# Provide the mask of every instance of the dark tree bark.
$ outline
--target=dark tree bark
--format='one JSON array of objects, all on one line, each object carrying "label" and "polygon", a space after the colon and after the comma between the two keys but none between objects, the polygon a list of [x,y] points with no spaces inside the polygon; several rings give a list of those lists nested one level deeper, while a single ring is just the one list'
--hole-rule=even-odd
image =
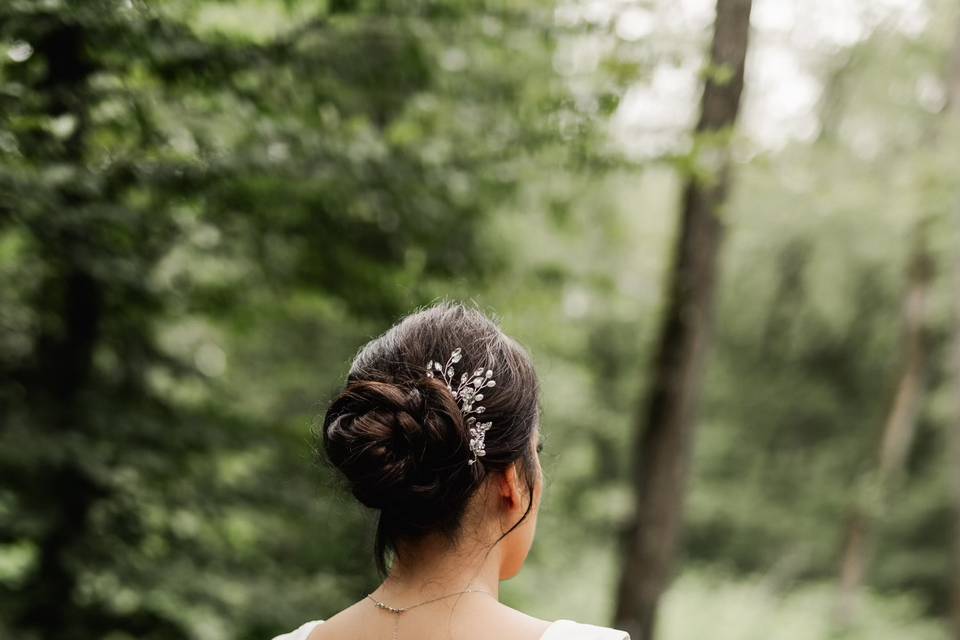
[{"label": "dark tree bark", "polygon": [[635,640],[650,640],[654,634],[657,605],[668,581],[681,527],[684,496],[704,354],[708,343],[717,268],[717,257],[723,234],[721,209],[726,201],[730,178],[729,137],[740,107],[752,0],[718,0],[707,75],[696,132],[700,141],[709,147],[702,157],[710,159],[709,176],[690,175],[684,188],[682,217],[675,248],[667,304],[653,367],[652,384],[638,420],[635,459],[636,512],[632,524],[628,527],[615,616],[616,625],[628,631]]},{"label": "dark tree bark", "polygon": [[[103,312],[103,289],[79,257],[84,240],[78,233],[58,229],[47,234],[41,249],[52,268],[40,289],[38,306],[46,312],[36,339],[34,361],[16,375],[26,389],[32,425],[56,438],[87,429],[88,411],[81,396],[91,382],[94,352],[100,337]],[[77,570],[74,557],[86,542],[91,509],[107,492],[79,461],[66,456],[59,464],[48,466],[34,477],[19,479],[28,498],[47,507],[48,523],[37,539],[38,556],[36,566],[22,586],[27,604],[16,615],[18,628],[35,630],[38,638],[73,639],[89,628],[86,608],[76,600]],[[79,25],[59,23],[35,42],[36,50],[47,62],[46,78],[41,85],[51,98],[46,112],[52,117],[69,114],[76,118],[76,126],[60,147],[50,145],[54,150],[49,160],[76,166],[84,165],[88,112],[87,83],[94,70],[85,51],[87,35]],[[88,203],[85,195],[65,192],[62,199],[71,209],[79,209]]]}]

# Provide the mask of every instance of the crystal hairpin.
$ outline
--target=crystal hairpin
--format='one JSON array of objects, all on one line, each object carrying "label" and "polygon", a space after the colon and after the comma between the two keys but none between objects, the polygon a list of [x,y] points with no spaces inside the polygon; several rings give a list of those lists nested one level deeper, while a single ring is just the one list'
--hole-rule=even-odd
[{"label": "crystal hairpin", "polygon": [[453,385],[455,376],[453,365],[462,359],[462,350],[459,346],[452,353],[446,363],[442,365],[437,361],[430,360],[426,366],[428,377],[440,377],[458,402],[462,413],[465,417],[470,436],[469,446],[474,457],[467,463],[473,465],[480,456],[485,456],[485,433],[492,426],[492,422],[477,422],[477,415],[484,413],[485,407],[481,405],[475,407],[475,403],[484,400],[482,389],[496,386],[496,382],[492,379],[493,371],[480,366],[470,376],[465,372],[461,374],[456,389]]}]

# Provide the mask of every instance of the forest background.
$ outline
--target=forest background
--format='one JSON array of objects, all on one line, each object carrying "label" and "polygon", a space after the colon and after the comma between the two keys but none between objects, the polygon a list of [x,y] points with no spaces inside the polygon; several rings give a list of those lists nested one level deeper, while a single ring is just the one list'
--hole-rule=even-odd
[{"label": "forest background", "polygon": [[[633,606],[618,584],[642,501],[637,499],[654,395],[686,225],[691,185],[712,185],[718,162],[729,170],[708,211],[724,235],[708,271],[712,302],[695,386],[682,491],[670,504],[681,522],[647,633],[663,640],[960,639],[960,44],[960,2],[944,0],[539,0],[269,0],[215,1],[7,0],[0,12],[0,636],[11,640],[138,639],[260,640],[344,608],[375,586],[370,521],[311,456],[310,427],[341,384],[355,350],[405,313],[441,298],[477,303],[531,350],[542,380],[547,487],[536,542],[524,573],[503,585],[504,601],[538,616],[610,625]],[[734,125],[701,128],[705,90],[736,86],[736,70],[714,60],[721,9],[750,17],[743,90]]]}]

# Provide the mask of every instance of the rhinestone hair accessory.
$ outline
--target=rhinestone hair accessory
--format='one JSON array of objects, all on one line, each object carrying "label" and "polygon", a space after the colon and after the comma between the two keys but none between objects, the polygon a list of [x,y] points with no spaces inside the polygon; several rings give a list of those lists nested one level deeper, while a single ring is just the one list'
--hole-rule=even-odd
[{"label": "rhinestone hair accessory", "polygon": [[430,360],[426,366],[428,377],[437,377],[443,380],[459,404],[462,413],[465,417],[470,436],[469,446],[473,456],[467,464],[473,465],[480,457],[485,455],[485,435],[493,422],[477,422],[477,416],[484,413],[486,407],[474,404],[484,399],[483,388],[496,386],[492,370],[479,367],[470,375],[464,371],[460,376],[454,389],[455,375],[453,365],[462,360],[462,349],[457,347],[443,366],[437,361]]}]

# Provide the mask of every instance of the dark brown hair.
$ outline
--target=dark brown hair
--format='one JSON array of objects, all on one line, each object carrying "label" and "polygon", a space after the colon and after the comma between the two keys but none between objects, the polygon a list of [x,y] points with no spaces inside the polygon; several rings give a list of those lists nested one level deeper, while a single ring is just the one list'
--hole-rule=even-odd
[{"label": "dark brown hair", "polygon": [[[453,302],[442,302],[406,316],[386,332],[363,346],[353,361],[343,391],[332,401],[323,419],[321,438],[326,460],[340,471],[354,496],[366,506],[379,511],[375,542],[375,559],[379,571],[386,576],[388,555],[397,553],[397,543],[437,531],[455,541],[469,500],[488,474],[508,468],[516,460],[530,490],[530,502],[524,515],[500,540],[524,520],[531,509],[536,469],[531,441],[540,418],[539,385],[530,357],[521,345],[501,331],[496,322],[477,309]],[[471,466],[468,429],[456,399],[441,379],[426,376],[426,363],[431,360],[445,362],[457,347],[462,348],[462,359],[457,365],[456,374],[490,368],[497,386],[485,394],[483,420],[493,422],[485,437],[485,455]]]}]

